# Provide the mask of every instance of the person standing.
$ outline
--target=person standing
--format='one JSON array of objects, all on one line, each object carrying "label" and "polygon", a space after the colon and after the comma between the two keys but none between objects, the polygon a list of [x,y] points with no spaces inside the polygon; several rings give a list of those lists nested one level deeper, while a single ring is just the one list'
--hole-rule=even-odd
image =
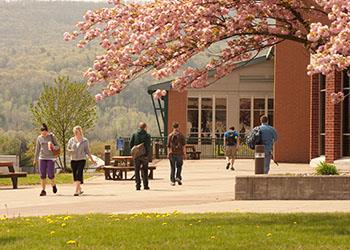
[{"label": "person standing", "polygon": [[88,139],[83,136],[83,129],[79,126],[75,126],[73,129],[74,137],[69,139],[67,149],[70,154],[71,161],[71,165],[75,187],[75,191],[74,196],[78,196],[84,193],[81,188],[81,184],[83,184],[83,171],[86,164],[86,156],[88,156],[92,163],[97,163],[93,159],[89,147],[89,143]]},{"label": "person standing", "polygon": [[141,175],[142,177],[143,185],[145,190],[149,190],[150,189],[148,181],[148,165],[149,159],[148,157],[151,152],[151,137],[147,132],[147,127],[146,123],[142,122],[140,122],[138,131],[132,135],[130,142],[130,148],[132,148],[141,144],[143,144],[144,150],[144,154],[141,155],[135,158],[134,157],[135,174],[136,190],[140,190],[141,188],[141,182],[140,171],[142,171]]},{"label": "person standing", "polygon": [[184,156],[186,155],[185,148],[185,146],[186,142],[185,137],[179,130],[179,125],[176,121],[173,124],[173,129],[172,133],[169,134],[168,138],[168,142],[167,146],[168,150],[168,157],[170,161],[170,168],[171,166],[170,177],[171,185],[174,186],[176,181],[178,183],[178,185],[182,185],[182,177],[181,175]]},{"label": "person standing", "polygon": [[262,115],[260,119],[261,123],[260,130],[261,139],[260,144],[264,145],[265,151],[265,156],[264,173],[268,175],[270,168],[270,163],[272,155],[273,147],[274,144],[277,140],[277,134],[276,130],[272,126],[268,125],[268,118],[266,115]]},{"label": "person standing", "polygon": [[233,126],[229,128],[229,130],[224,133],[224,143],[225,149],[226,163],[226,167],[227,171],[230,167],[231,164],[231,170],[235,170],[233,166],[234,164],[236,152],[239,146],[240,142],[239,135],[237,131],[235,131],[235,129]]},{"label": "person standing", "polygon": [[48,177],[51,182],[53,193],[57,193],[57,187],[55,181],[55,170],[54,165],[56,160],[56,156],[55,156],[53,151],[59,149],[56,137],[48,131],[48,126],[43,122],[41,129],[41,134],[37,137],[35,150],[34,163],[32,164],[36,165],[39,164],[39,170],[41,182],[42,192],[41,190],[40,196],[46,196],[46,178]]}]

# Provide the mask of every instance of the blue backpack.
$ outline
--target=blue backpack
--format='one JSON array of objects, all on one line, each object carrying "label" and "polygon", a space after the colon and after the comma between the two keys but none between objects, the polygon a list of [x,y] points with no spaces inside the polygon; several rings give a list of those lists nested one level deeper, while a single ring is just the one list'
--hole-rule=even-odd
[{"label": "blue backpack", "polygon": [[254,149],[255,149],[255,146],[260,144],[262,143],[261,138],[261,133],[260,126],[256,126],[258,127],[253,128],[247,136],[246,139],[247,144],[249,148]]}]

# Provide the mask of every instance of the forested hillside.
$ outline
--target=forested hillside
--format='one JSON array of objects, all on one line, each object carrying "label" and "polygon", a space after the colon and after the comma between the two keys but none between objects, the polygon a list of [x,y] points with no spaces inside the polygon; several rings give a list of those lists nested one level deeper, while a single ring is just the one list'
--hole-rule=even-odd
[{"label": "forested hillside", "polygon": [[[63,33],[74,29],[75,23],[81,19],[86,10],[106,6],[106,3],[80,2],[37,2],[28,0],[21,2],[8,2],[0,1],[0,116],[0,128],[5,130],[32,131],[32,125],[29,105],[37,99],[44,83],[51,84],[58,75],[68,75],[72,80],[83,81],[82,72],[92,64],[95,56],[99,53],[96,47],[89,47],[83,50],[76,48],[74,43],[63,42]],[[157,136],[157,132],[150,97],[146,91],[146,86],[152,84],[152,78],[146,77],[144,79],[140,79],[130,86],[121,94],[98,104],[98,120],[95,131],[90,132],[91,137],[103,140],[114,138],[116,134],[123,136],[128,136],[140,119],[150,123],[155,129],[150,130]],[[97,86],[91,90],[92,94],[97,92],[101,87]]]}]

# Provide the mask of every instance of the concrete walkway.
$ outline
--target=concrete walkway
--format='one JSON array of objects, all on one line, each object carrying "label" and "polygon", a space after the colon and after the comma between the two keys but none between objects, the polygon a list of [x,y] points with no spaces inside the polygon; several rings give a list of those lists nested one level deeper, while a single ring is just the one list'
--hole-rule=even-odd
[{"label": "concrete walkway", "polygon": [[[48,189],[48,196],[39,198],[40,186],[23,187],[19,184],[20,188],[16,191],[6,187],[0,187],[0,216],[5,215],[10,217],[19,216],[29,216],[55,214],[78,214],[94,212],[99,213],[124,213],[147,212],[171,212],[175,210],[182,212],[194,213],[211,212],[270,212],[274,213],[303,212],[332,212],[337,211],[350,212],[350,201],[234,201],[234,175],[254,174],[254,160],[238,160],[235,165],[236,171],[226,171],[224,160],[215,160],[185,161],[183,173],[184,185],[172,187],[169,183],[169,164],[167,160],[158,162],[155,174],[155,180],[151,180],[150,184],[151,190],[135,191],[134,181],[106,181],[102,175],[88,180],[84,187],[85,195],[78,197],[73,197],[74,189],[73,185],[58,185],[59,192],[55,195]],[[288,173],[309,173],[313,171],[308,165],[296,164],[280,164],[280,166],[272,166],[271,174]]]}]

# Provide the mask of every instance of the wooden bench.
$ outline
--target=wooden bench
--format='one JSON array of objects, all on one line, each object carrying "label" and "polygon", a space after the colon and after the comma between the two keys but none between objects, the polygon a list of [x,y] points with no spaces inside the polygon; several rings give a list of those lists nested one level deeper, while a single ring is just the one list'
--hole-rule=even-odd
[{"label": "wooden bench", "polygon": [[21,177],[26,177],[27,175],[27,173],[25,172],[15,172],[13,164],[13,162],[2,162],[4,161],[0,162],[0,168],[8,168],[9,173],[0,173],[0,178],[11,178],[12,183],[13,187],[13,189],[17,189],[18,187],[18,178]]},{"label": "wooden bench", "polygon": [[200,159],[200,156],[201,152],[200,151],[196,151],[196,149],[194,145],[187,145],[185,146],[187,159],[191,159],[198,160]]},{"label": "wooden bench", "polygon": [[[130,179],[128,179],[127,174],[129,172],[134,172],[135,170],[136,169],[132,166],[104,166],[103,168],[105,175],[105,179],[108,180],[131,180],[135,179],[135,178],[134,174]],[[148,178],[153,180],[154,176],[153,172],[156,168],[157,167],[153,165],[149,165],[148,168],[149,171]]]}]

